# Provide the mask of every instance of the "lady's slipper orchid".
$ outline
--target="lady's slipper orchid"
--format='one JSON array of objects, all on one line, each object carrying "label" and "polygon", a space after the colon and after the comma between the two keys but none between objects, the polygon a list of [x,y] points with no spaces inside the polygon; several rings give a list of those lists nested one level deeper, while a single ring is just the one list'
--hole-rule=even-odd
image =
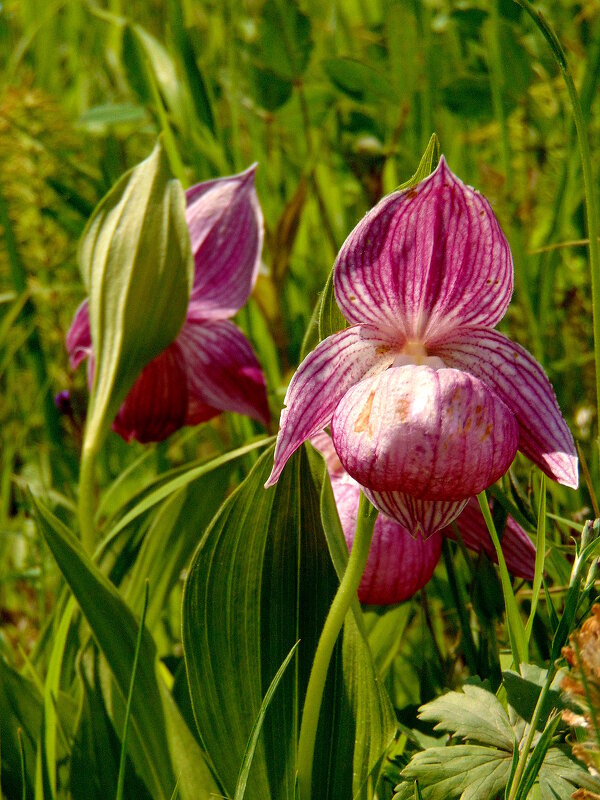
[{"label": "lady's slipper orchid", "polygon": [[[426,539],[413,537],[401,524],[381,514],[376,521],[368,559],[358,591],[360,601],[367,604],[388,605],[401,602],[411,597],[429,581],[440,558],[442,546],[442,535],[455,540],[456,536],[452,526],[436,532]],[[360,486],[344,469],[336,453],[330,436],[323,431],[311,436],[310,442],[325,458],[340,520],[348,548],[352,548],[356,528],[360,491]],[[527,534],[512,518],[508,517],[501,542],[508,569],[513,574],[532,581],[534,574],[536,550]],[[457,519],[455,524],[466,547],[478,553],[483,551],[489,559],[497,563],[497,556],[476,498],[471,498]]]},{"label": "lady's slipper orchid", "polygon": [[[194,425],[207,420],[225,410],[246,414],[266,424],[269,416],[263,372],[247,339],[229,319],[245,304],[255,284],[260,264],[263,235],[263,218],[254,185],[255,165],[243,173],[198,184],[186,192],[187,207],[186,215],[195,263],[195,274],[185,322],[175,341],[144,368],[114,420],[113,427],[125,440],[137,439],[142,442],[162,440],[184,425]],[[67,336],[67,346],[73,370],[84,358],[90,357],[88,375],[92,375],[93,361],[87,300],[79,306]]]},{"label": "lady's slipper orchid", "polygon": [[544,370],[526,350],[493,329],[505,313],[513,291],[513,268],[510,248],[486,199],[454,176],[442,156],[436,171],[415,187],[388,195],[359,223],[343,245],[333,270],[336,301],[351,326],[325,339],[302,363],[288,386],[269,486],[276,482],[289,456],[308,438],[331,423],[333,443],[345,470],[358,481],[373,504],[413,533],[428,536],[453,521],[471,498],[505,474],[518,448],[551,478],[570,487],[577,487],[577,460],[573,441]]}]

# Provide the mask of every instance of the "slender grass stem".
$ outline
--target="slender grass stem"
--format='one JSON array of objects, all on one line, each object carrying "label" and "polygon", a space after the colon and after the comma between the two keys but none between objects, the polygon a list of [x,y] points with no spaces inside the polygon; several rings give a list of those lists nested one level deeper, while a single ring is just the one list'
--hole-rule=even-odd
[{"label": "slender grass stem", "polygon": [[540,12],[535,9],[530,0],[515,0],[530,16],[546,40],[561,71],[568,93],[572,109],[579,147],[584,185],[586,213],[589,242],[589,252],[591,279],[593,319],[592,323],[594,340],[596,384],[597,419],[600,419],[600,253],[598,241],[599,228],[597,200],[592,168],[587,127],[582,108],[565,52],[555,32]]},{"label": "slender grass stem", "polygon": [[94,520],[95,512],[94,489],[95,470],[97,450],[84,443],[80,466],[78,509],[81,539],[84,548],[91,557],[94,551],[96,542],[96,529]]},{"label": "slender grass stem", "polygon": [[343,626],[346,615],[357,593],[367,560],[377,513],[363,494],[361,493],[355,538],[346,569],[338,590],[334,598],[319,640],[311,671],[304,705],[298,746],[297,769],[299,800],[311,800],[312,767],[321,703],[329,666],[335,645]]},{"label": "slender grass stem", "polygon": [[556,672],[556,668],[551,666],[547,674],[546,679],[538,698],[525,740],[524,740],[510,790],[507,800],[514,800],[518,795],[519,789],[519,785],[523,776],[535,734],[542,712],[543,706]]}]

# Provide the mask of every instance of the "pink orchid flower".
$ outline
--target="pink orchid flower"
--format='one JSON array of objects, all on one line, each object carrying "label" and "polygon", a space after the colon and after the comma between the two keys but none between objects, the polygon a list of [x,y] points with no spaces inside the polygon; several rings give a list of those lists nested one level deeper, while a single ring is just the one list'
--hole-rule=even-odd
[{"label": "pink orchid flower", "polygon": [[[409,599],[429,581],[440,558],[442,546],[442,535],[455,540],[457,536],[451,526],[434,533],[428,538],[414,537],[399,523],[384,515],[379,515],[375,523],[369,555],[358,592],[359,600],[364,604],[390,605]],[[311,443],[325,458],[340,521],[349,551],[352,547],[355,533],[361,487],[344,469],[336,453],[330,436],[323,431],[310,437]],[[501,542],[508,569],[514,575],[533,581],[536,555],[535,547],[526,533],[512,518],[508,516]],[[477,553],[484,552],[491,561],[497,563],[497,556],[476,498],[471,498],[457,519],[455,524],[466,547]]]},{"label": "pink orchid flower", "polygon": [[[175,341],[144,368],[114,420],[113,429],[128,441],[134,438],[141,442],[162,440],[184,425],[194,425],[207,420],[226,410],[239,412],[268,425],[269,413],[263,372],[248,340],[229,319],[245,304],[255,284],[260,264],[263,238],[263,217],[254,186],[255,167],[238,174],[201,183],[186,191],[187,208],[186,215],[195,263],[195,274],[185,323]],[[66,340],[71,366],[74,370],[84,358],[90,358],[88,376],[91,384],[93,360],[87,300],[78,307]]]},{"label": "pink orchid flower", "polygon": [[334,265],[335,300],[351,326],[325,339],[301,364],[289,385],[281,417],[274,467],[266,486],[275,484],[289,456],[309,437],[330,424],[335,449],[345,470],[359,483],[374,506],[415,534],[427,537],[455,519],[469,500],[505,474],[518,448],[550,477],[570,487],[578,486],[575,445],[543,369],[526,350],[493,329],[507,309],[513,290],[513,264],[509,246],[486,199],[454,176],[442,157],[436,170],[416,187],[390,194],[365,216],[345,241]]}]

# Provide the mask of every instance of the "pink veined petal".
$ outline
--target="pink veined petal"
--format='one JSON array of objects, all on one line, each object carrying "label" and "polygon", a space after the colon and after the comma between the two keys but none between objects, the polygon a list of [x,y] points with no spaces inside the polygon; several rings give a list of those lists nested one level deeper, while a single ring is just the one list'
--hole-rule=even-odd
[{"label": "pink veined petal", "polygon": [[468,501],[467,499],[457,501],[425,500],[417,498],[402,492],[377,492],[363,487],[363,492],[374,506],[381,512],[402,525],[412,537],[420,536],[426,539],[436,532],[447,526],[458,517]]},{"label": "pink veined petal", "polygon": [[177,344],[172,344],[146,366],[132,388],[114,420],[113,429],[127,441],[135,439],[143,443],[162,440],[184,425],[187,405],[187,393],[184,366]]},{"label": "pink veined petal", "polygon": [[69,362],[72,369],[76,369],[79,364],[92,353],[92,348],[88,304],[87,298],[80,305],[76,311],[70,328],[66,336],[66,345],[69,356]]},{"label": "pink veined petal", "polygon": [[195,273],[191,299],[204,319],[223,319],[233,316],[246,302],[255,284],[260,264],[263,239],[263,216],[254,186],[255,164],[247,170],[237,175],[205,182],[190,188],[186,193],[187,206],[186,215],[195,262]]},{"label": "pink veined petal", "polygon": [[330,476],[346,474],[333,445],[331,437],[324,429],[310,436],[310,441],[313,447],[319,451],[323,456],[326,462],[327,468]]},{"label": "pink veined petal", "polygon": [[284,399],[285,408],[281,411],[280,428],[277,440],[273,470],[265,486],[269,487],[276,482],[288,459],[303,442],[329,424],[337,405],[349,388],[366,376],[373,375],[386,369],[392,362],[395,356],[394,347],[371,326],[355,326],[339,332],[325,339],[306,357],[292,378]]},{"label": "pink veined petal", "polygon": [[493,326],[503,317],[512,295],[513,269],[509,245],[486,199],[454,176],[442,157],[435,172],[415,187],[386,197],[362,219],[344,243],[336,261],[334,277],[335,296],[344,316],[352,323],[366,322],[400,331],[407,338],[427,341],[466,324]]},{"label": "pink veined petal", "polygon": [[358,591],[359,599],[364,604],[389,605],[398,603],[408,599],[425,586],[432,576],[440,557],[442,545],[442,536],[438,531],[425,540],[421,537],[413,538],[400,524],[380,514],[376,522],[369,556]]},{"label": "pink veined petal", "polygon": [[518,427],[513,414],[502,400],[481,381],[466,372],[443,368],[437,370],[425,365],[405,365],[391,368],[380,374],[360,381],[346,393],[336,408],[331,424],[333,443],[344,467],[361,485],[377,491],[401,491],[428,500],[465,500],[493,483],[507,470],[515,455],[518,442]]},{"label": "pink veined petal", "polygon": [[194,424],[208,418],[205,414],[211,410],[232,411],[249,416],[267,425],[270,418],[263,372],[250,344],[242,332],[229,320],[216,320],[200,321],[194,317],[193,303],[189,306],[187,319],[175,343],[181,351],[187,380],[188,400],[186,424]]},{"label": "pink veined petal", "polygon": [[[411,597],[428,582],[440,557],[442,543],[441,534],[434,534],[426,540],[420,537],[415,539],[397,522],[380,514],[376,520],[369,555],[358,592],[360,602],[368,604],[387,605],[401,602]],[[355,534],[360,494],[360,485],[344,471],[335,453],[331,438],[326,432],[322,431],[311,437],[311,442],[325,457],[342,529],[349,549],[351,549]]]},{"label": "pink veined petal", "polygon": [[578,461],[573,438],[561,413],[552,387],[542,368],[529,352],[497,331],[471,327],[457,332],[435,347],[434,353],[442,358],[446,364],[469,372],[484,382],[505,401],[516,417],[519,427],[519,449],[547,475],[560,483],[573,488],[578,487]]},{"label": "pink veined petal", "polygon": [[[509,572],[514,575],[533,581],[535,565],[536,551],[530,538],[523,529],[510,515],[506,521],[505,528],[501,538],[501,545]],[[492,562],[498,563],[497,556],[478,503],[477,498],[471,498],[460,515],[454,523],[458,530],[466,547],[476,552],[484,552]],[[457,538],[452,525],[441,532],[453,540]],[[493,508],[494,499],[490,499],[490,507]]]}]

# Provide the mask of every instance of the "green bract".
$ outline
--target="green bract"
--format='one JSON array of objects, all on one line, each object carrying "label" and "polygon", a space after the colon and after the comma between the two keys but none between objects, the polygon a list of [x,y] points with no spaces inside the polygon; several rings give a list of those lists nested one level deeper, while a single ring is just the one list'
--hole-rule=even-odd
[{"label": "green bract", "polygon": [[172,177],[160,139],[151,155],[144,161],[122,177],[96,208],[86,227],[79,248],[79,260],[83,279],[89,294],[90,325],[95,364],[86,436],[86,449],[95,450],[99,447],[115,415],[144,366],[163,351],[175,338],[184,321],[193,277],[193,263],[189,233],[185,218],[185,196],[180,183]]}]

